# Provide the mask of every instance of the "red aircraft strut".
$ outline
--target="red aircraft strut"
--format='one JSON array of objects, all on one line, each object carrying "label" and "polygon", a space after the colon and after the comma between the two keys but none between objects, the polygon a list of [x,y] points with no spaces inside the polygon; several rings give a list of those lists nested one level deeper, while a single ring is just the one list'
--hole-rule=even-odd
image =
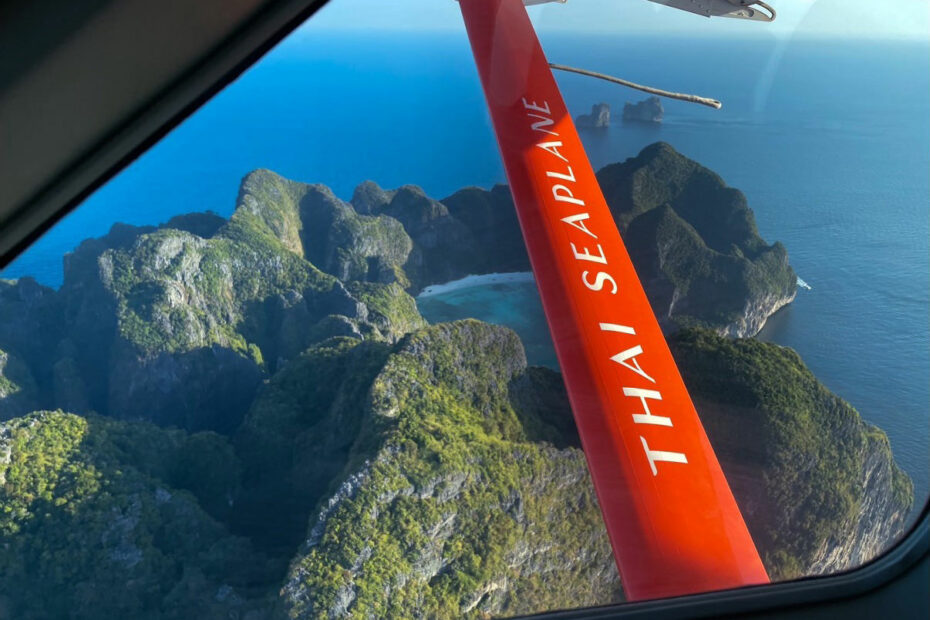
[{"label": "red aircraft strut", "polygon": [[552,337],[627,599],[637,600],[680,595],[768,582],[766,572],[641,286],[521,0],[459,0]]}]

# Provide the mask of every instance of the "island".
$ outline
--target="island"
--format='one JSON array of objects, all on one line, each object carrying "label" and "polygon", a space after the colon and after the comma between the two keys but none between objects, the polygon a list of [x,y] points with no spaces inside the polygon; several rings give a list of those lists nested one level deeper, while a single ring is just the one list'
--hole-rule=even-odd
[{"label": "island", "polygon": [[658,124],[662,122],[664,115],[664,110],[660,97],[653,96],[635,103],[627,102],[624,106],[622,116],[623,122],[634,122]]},{"label": "island", "polygon": [[591,113],[577,116],[575,123],[579,129],[604,129],[609,127],[610,123],[610,106],[606,103],[599,103],[592,106]]},{"label": "island", "polygon": [[[288,180],[266,169],[245,176],[231,218],[205,213],[180,216],[158,226],[115,225],[105,237],[87,240],[65,257],[64,284],[56,291],[27,278],[0,284],[0,610],[22,619],[55,617],[248,619],[413,616],[448,618],[511,615],[622,601],[622,589],[560,374],[527,364],[523,343],[511,329],[470,320],[430,325],[419,313],[413,295],[430,286],[477,274],[527,271],[529,265],[507,187],[466,188],[438,201],[414,185],[387,191],[367,181],[345,202],[327,187]],[[784,247],[761,240],[744,195],[661,142],[597,175],[712,443],[771,578],[778,580],[850,569],[884,551],[905,529],[914,501],[913,484],[896,464],[887,436],[819,382],[792,350],[752,339],[767,317],[794,296],[797,283]]]}]

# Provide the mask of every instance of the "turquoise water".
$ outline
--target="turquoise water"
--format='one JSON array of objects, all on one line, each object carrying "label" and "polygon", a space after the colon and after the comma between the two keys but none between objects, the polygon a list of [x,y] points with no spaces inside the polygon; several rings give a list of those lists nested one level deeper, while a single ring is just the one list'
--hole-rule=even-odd
[{"label": "turquoise water", "polygon": [[[721,112],[674,102],[666,104],[666,121],[659,127],[612,126],[607,132],[583,134],[594,167],[632,156],[649,143],[662,139],[721,174],[728,183],[746,192],[764,238],[785,243],[797,273],[813,287],[772,319],[760,337],[796,348],[819,378],[889,433],[896,456],[925,496],[928,488],[930,432],[930,208],[930,52],[926,44],[742,41],[643,38],[547,37],[543,41],[551,60],[617,74],[632,80],[723,99]],[[179,213],[210,209],[226,216],[232,212],[240,178],[254,168],[269,168],[293,179],[327,184],[347,199],[355,185],[369,178],[388,188],[411,182],[440,198],[467,184],[487,187],[505,180],[464,35],[359,35],[314,33],[311,26],[286,42],[96,194],[3,272],[4,278],[31,274],[52,287],[61,284],[61,257],[84,238],[104,234],[113,222],[155,224]],[[531,360],[554,363],[533,285],[510,283],[460,290],[437,296],[421,306],[429,317],[473,316],[515,327],[528,344]],[[593,102],[608,101],[615,111],[639,95],[576,75],[558,76],[572,111],[587,112]]]},{"label": "turquoise water", "polygon": [[430,296],[422,296],[417,299],[417,305],[422,315],[432,322],[442,322],[470,318],[478,318],[487,322],[510,327],[519,335],[525,347],[528,363],[558,369],[558,364],[535,282],[515,282],[477,284]]}]

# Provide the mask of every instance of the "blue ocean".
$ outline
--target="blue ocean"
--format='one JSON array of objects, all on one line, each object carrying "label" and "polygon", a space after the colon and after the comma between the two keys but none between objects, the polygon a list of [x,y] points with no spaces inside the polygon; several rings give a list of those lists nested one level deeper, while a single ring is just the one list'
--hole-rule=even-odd
[{"label": "blue ocean", "polygon": [[[773,317],[759,337],[797,349],[816,376],[889,434],[897,460],[915,480],[920,497],[930,490],[930,202],[930,52],[926,43],[794,40],[572,37],[543,36],[549,60],[605,72],[661,87],[715,97],[725,102],[720,112],[674,101],[665,104],[666,120],[656,127],[613,124],[606,132],[582,134],[595,168],[635,155],[645,145],[661,140],[709,167],[747,195],[764,238],[785,243],[795,270],[812,288],[800,290],[796,301]],[[254,168],[269,168],[292,179],[327,184],[345,199],[362,180],[371,179],[388,188],[413,182],[439,199],[468,184],[487,187],[505,180],[464,33],[375,35],[315,32],[311,24],[297,33],[89,199],[1,274],[8,279],[30,274],[49,286],[61,285],[63,256],[85,238],[104,234],[114,221],[153,225],[185,212],[209,210],[230,215],[241,177]],[[470,315],[517,328],[536,363],[555,364],[532,282],[483,283],[422,299],[421,308],[433,320]],[[580,115],[597,102],[609,102],[617,118],[624,102],[640,100],[642,95],[577,75],[558,75],[571,111]]]}]

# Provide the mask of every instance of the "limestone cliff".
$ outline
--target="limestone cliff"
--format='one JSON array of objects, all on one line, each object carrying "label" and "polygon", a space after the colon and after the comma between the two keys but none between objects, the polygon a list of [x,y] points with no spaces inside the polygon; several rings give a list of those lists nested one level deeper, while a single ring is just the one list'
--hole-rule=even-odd
[{"label": "limestone cliff", "polygon": [[[412,185],[389,191],[365,182],[346,203],[323,186],[298,183],[261,169],[244,178],[234,213],[227,219],[208,213],[179,216],[160,226],[114,225],[108,236],[86,241],[65,259],[65,284],[56,292],[28,279],[0,283],[0,419],[0,470],[0,607],[18,617],[223,618],[418,615],[449,617],[513,614],[616,601],[622,592],[561,379],[552,371],[527,367],[521,342],[512,331],[472,321],[427,326],[410,295],[424,286],[473,273],[527,270],[528,263],[508,190],[467,188],[439,202]],[[754,334],[772,312],[794,296],[794,279],[784,247],[761,240],[744,196],[704,168],[661,143],[599,173],[600,182],[692,394],[770,574],[781,579],[848,568],[882,551],[901,532],[913,501],[913,485],[895,465],[886,436],[815,380],[795,353],[774,345],[721,337]]]},{"label": "limestone cliff", "polygon": [[659,143],[645,148],[638,156],[620,164],[610,165],[597,172],[600,184],[660,323],[669,331],[685,326],[708,327],[722,334],[738,337],[754,336],[761,329],[768,317],[796,296],[797,277],[789,264],[786,250],[779,242],[769,246],[759,235],[753,214],[742,192],[726,186],[717,174],[678,153],[667,144]]},{"label": "limestone cliff", "polygon": [[271,602],[251,586],[276,569],[244,539],[233,536],[203,508],[222,509],[224,495],[232,486],[231,452],[219,436],[168,432],[152,426],[46,411],[0,423],[0,580],[0,607],[6,617],[25,619],[56,618],[106,619],[111,618],[223,619],[251,614],[255,620],[265,619]]},{"label": "limestone cliff", "polygon": [[661,123],[664,117],[664,110],[660,97],[653,96],[635,103],[627,102],[624,106],[622,114],[622,118],[624,122],[656,123]]},{"label": "limestone cliff", "polygon": [[592,106],[591,113],[584,115],[579,115],[575,120],[576,126],[580,129],[604,129],[609,127],[610,123],[610,106],[605,103],[600,103]]},{"label": "limestone cliff", "polygon": [[847,570],[883,553],[904,530],[914,498],[912,481],[894,462],[887,436],[881,430],[863,421],[858,412],[819,383],[793,350],[753,340],[729,340],[702,330],[687,330],[675,335],[670,344],[697,409],[772,579],[782,579]]},{"label": "limestone cliff", "polygon": [[522,346],[512,331],[472,321],[440,325],[409,335],[382,363],[357,411],[362,430],[345,460],[350,464],[332,495],[324,496],[285,581],[281,594],[289,617],[487,617],[597,604],[620,599],[620,587],[608,540],[579,447],[541,442],[535,433],[553,430],[516,385],[528,379]]}]

